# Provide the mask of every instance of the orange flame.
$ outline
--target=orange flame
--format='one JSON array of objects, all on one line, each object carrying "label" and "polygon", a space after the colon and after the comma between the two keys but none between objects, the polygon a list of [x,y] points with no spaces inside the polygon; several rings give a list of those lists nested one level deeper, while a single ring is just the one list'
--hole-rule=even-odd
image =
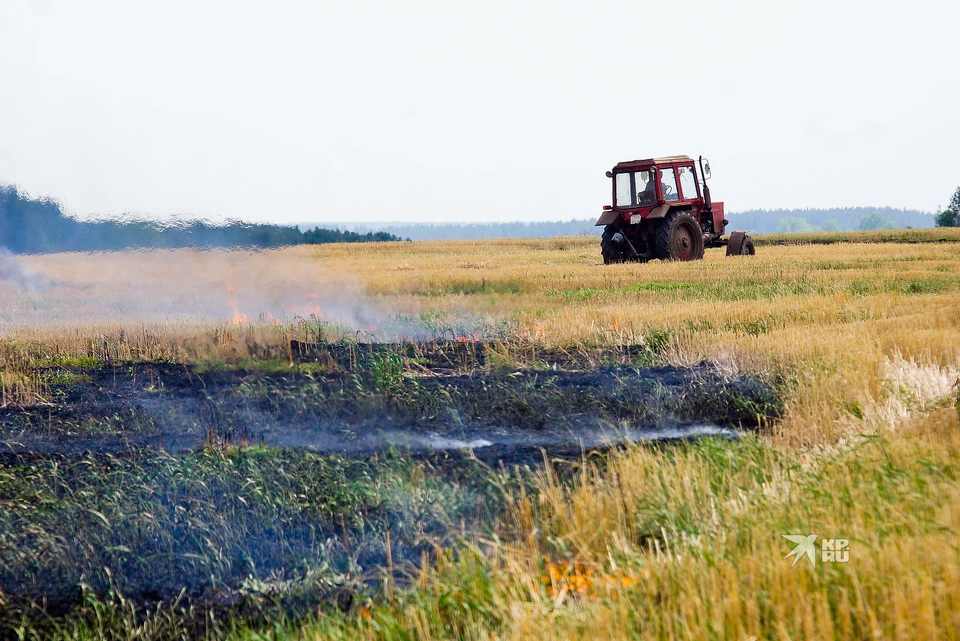
[{"label": "orange flame", "polygon": [[[548,559],[545,564],[545,571],[541,576],[541,582],[547,589],[548,594],[552,597],[559,597],[566,594],[577,595],[583,597],[596,596],[600,593],[611,593],[615,596],[621,589],[630,589],[637,585],[639,577],[635,574],[619,574],[599,573],[587,565],[577,562],[562,561],[555,563]],[[641,569],[640,576],[649,578],[649,572]]]},{"label": "orange flame", "polygon": [[533,327],[522,323],[517,333],[517,336],[525,340],[536,340],[543,339],[545,336],[544,326],[540,323],[536,323]]},{"label": "orange flame", "polygon": [[227,286],[227,293],[231,295],[232,297],[230,304],[233,311],[233,315],[231,321],[230,321],[232,325],[240,325],[249,323],[249,320],[246,314],[241,313],[238,308],[237,295],[236,297],[237,292],[229,283]]}]

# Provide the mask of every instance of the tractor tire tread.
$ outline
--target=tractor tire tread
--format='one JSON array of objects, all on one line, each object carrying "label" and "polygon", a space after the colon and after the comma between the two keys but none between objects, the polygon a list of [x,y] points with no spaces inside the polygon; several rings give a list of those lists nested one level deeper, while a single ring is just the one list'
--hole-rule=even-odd
[{"label": "tractor tire tread", "polygon": [[668,213],[656,230],[655,239],[656,253],[657,257],[663,260],[677,260],[672,251],[673,241],[673,235],[677,227],[688,218],[699,235],[693,254],[689,260],[696,260],[704,258],[704,244],[701,227],[694,216],[687,210],[675,210]]},{"label": "tractor tire tread", "polygon": [[601,252],[604,264],[608,265],[615,262],[620,262],[618,259],[618,253],[615,248],[612,239],[615,231],[611,226],[607,226],[604,231],[601,238]]}]

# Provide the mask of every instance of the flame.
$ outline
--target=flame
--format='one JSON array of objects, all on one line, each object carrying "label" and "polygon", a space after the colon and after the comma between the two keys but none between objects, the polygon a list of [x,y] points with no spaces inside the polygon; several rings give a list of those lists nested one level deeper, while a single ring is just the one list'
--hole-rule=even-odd
[{"label": "flame", "polygon": [[521,324],[516,335],[525,340],[542,340],[545,336],[544,326],[540,323],[536,323],[533,327],[525,324]]},{"label": "flame", "polygon": [[454,339],[454,342],[464,343],[471,342],[476,342],[480,341],[480,337],[479,332],[475,330],[472,335],[473,336],[461,335]]},{"label": "flame", "polygon": [[561,598],[567,594],[585,597],[594,597],[605,593],[615,596],[622,590],[627,590],[637,585],[641,577],[649,579],[649,571],[641,570],[639,576],[628,574],[595,572],[593,568],[578,562],[562,561],[555,563],[548,559],[545,564],[545,571],[541,576],[541,582],[546,588],[549,595],[555,598]]},{"label": "flame", "polygon": [[249,323],[249,320],[246,314],[241,313],[238,308],[237,296],[237,292],[229,283],[227,286],[227,293],[231,295],[232,297],[230,304],[233,312],[232,320],[230,321],[232,325],[240,325]]}]

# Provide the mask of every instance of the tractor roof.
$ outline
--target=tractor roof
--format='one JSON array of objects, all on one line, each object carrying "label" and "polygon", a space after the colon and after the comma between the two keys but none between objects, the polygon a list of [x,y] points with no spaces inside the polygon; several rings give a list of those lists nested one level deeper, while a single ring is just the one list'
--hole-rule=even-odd
[{"label": "tractor roof", "polygon": [[678,155],[676,156],[669,156],[620,162],[614,167],[614,171],[632,169],[662,164],[686,162],[693,162],[693,159],[686,155]]}]

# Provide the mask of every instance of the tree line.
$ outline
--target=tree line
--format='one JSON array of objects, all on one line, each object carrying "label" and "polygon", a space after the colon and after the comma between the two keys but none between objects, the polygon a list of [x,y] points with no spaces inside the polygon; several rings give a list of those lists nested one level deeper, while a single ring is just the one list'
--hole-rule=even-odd
[{"label": "tree line", "polygon": [[[336,227],[360,233],[369,233],[379,230],[416,241],[421,240],[493,239],[502,238],[537,238],[562,236],[593,235],[595,219],[576,219],[565,221],[493,222],[487,223],[372,223],[330,223]],[[301,227],[305,225],[311,225],[315,223],[302,223]]]},{"label": "tree line", "polygon": [[384,231],[357,232],[319,227],[303,232],[293,226],[231,222],[220,224],[194,220],[164,224],[140,220],[111,220],[81,221],[64,213],[59,203],[50,199],[29,198],[13,186],[0,186],[0,246],[14,253],[24,254],[72,251],[102,251],[130,249],[195,247],[199,248],[236,247],[270,248],[292,245],[343,242],[363,242],[396,241],[402,239]]},{"label": "tree line", "polygon": [[726,217],[731,221],[729,228],[750,230],[754,233],[808,233],[822,231],[865,231],[883,229],[914,228],[931,228],[935,226],[935,218],[932,214],[918,210],[898,209],[887,207],[850,207],[846,208],[755,210],[731,213]]},{"label": "tree line", "polygon": [[[904,228],[930,228],[935,226],[935,216],[926,212],[885,207],[861,207],[857,208],[755,210],[727,213],[728,230],[742,229],[757,233],[806,233],[818,231],[843,231]],[[602,227],[595,227],[596,218],[584,218],[567,221],[548,221],[469,223],[334,223],[339,227],[357,232],[369,232],[381,230],[414,240],[439,240],[549,237],[575,235],[601,235]]]},{"label": "tree line", "polygon": [[[138,220],[111,220],[81,221],[65,214],[57,201],[27,197],[14,186],[0,186],[0,245],[15,253],[43,253],[67,251],[98,251],[134,248],[227,247],[271,248],[292,245],[343,242],[379,242],[403,240],[434,240],[549,237],[573,235],[599,235],[603,229],[594,226],[595,217],[565,221],[541,221],[486,223],[390,223],[378,224],[332,223],[329,227],[311,223],[291,226],[237,222],[218,224],[196,220],[166,223]],[[960,226],[960,191],[959,187],[946,210],[935,214],[915,210],[869,207],[863,208],[750,210],[728,213],[729,229],[742,229],[757,233],[804,233],[818,231],[843,231],[868,229],[921,228],[937,226]]]}]

